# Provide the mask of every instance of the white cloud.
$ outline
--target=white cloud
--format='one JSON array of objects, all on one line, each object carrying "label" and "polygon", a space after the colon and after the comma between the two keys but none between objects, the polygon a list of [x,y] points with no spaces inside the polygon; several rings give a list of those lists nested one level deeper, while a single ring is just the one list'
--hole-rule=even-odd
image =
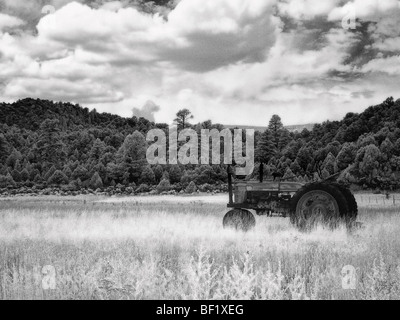
[{"label": "white cloud", "polygon": [[396,75],[400,76],[400,56],[390,56],[392,57],[374,59],[370,61],[366,64],[360,69],[364,72],[375,72],[386,73],[390,75]]},{"label": "white cloud", "polygon": [[334,8],[329,14],[329,20],[340,20],[350,12],[354,11],[357,18],[365,19],[369,19],[371,21],[376,21],[380,17],[392,12],[400,9],[400,2],[397,0],[354,0],[346,3],[341,7]]},{"label": "white cloud", "polygon": [[286,0],[278,3],[278,7],[281,13],[290,16],[290,17],[298,20],[303,19],[307,20],[315,18],[317,16],[326,16],[342,1],[338,0]]},{"label": "white cloud", "polygon": [[[377,23],[368,30],[374,43],[367,43],[372,48],[385,51],[385,55],[380,56],[357,69],[346,62],[353,48],[361,47],[360,32],[349,32],[323,19],[340,19],[346,4],[339,0],[295,0],[291,1],[259,0],[182,0],[169,14],[167,20],[158,15],[144,14],[124,1],[97,1],[87,5],[81,2],[35,0],[23,7],[24,2],[7,0],[7,18],[12,10],[27,21],[45,4],[53,4],[57,10],[54,14],[38,17],[37,33],[27,30],[16,33],[0,32],[0,71],[1,95],[8,101],[28,96],[81,103],[98,110],[116,113],[124,116],[139,115],[162,122],[171,122],[178,109],[190,108],[198,121],[209,119],[220,123],[265,125],[272,113],[279,113],[287,124],[318,121],[330,118],[338,119],[349,111],[357,111],[397,92],[394,84],[400,80],[398,55],[399,21],[394,0],[381,2],[369,0],[360,15]],[[298,22],[283,26],[280,15]],[[23,20],[14,17],[14,27],[22,27]],[[354,77],[354,73],[363,73],[361,78]],[[355,6],[362,6],[360,0],[355,0]]]},{"label": "white cloud", "polygon": [[0,12],[0,33],[3,29],[7,28],[11,28],[23,25],[24,23],[25,22],[16,17],[8,15],[9,14],[4,14]]}]

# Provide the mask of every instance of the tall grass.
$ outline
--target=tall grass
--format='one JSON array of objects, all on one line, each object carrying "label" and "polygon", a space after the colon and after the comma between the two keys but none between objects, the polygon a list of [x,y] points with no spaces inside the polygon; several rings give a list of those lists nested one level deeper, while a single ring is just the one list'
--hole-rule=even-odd
[{"label": "tall grass", "polygon": [[[343,229],[332,231],[318,229],[310,233],[302,233],[293,228],[287,219],[257,217],[257,229],[246,234],[223,230],[222,217],[226,210],[224,202],[201,203],[188,200],[181,202],[155,200],[120,202],[98,202],[94,199],[52,198],[0,201],[0,299],[400,299],[400,217],[396,206],[369,207],[367,203],[359,203],[360,211],[359,219],[365,227],[350,233]],[[355,290],[343,290],[341,271],[346,264],[356,267],[357,285]],[[47,265],[55,266],[56,274],[56,290],[44,290],[42,268]]]}]

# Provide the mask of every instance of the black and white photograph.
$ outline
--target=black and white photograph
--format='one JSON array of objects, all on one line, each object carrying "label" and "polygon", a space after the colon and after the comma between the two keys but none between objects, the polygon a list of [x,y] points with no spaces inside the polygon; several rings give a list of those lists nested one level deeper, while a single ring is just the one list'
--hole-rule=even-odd
[{"label": "black and white photograph", "polygon": [[226,316],[245,317],[254,311],[247,302],[264,314],[269,300],[400,300],[400,0],[0,0],[0,300],[134,300],[146,318]]}]

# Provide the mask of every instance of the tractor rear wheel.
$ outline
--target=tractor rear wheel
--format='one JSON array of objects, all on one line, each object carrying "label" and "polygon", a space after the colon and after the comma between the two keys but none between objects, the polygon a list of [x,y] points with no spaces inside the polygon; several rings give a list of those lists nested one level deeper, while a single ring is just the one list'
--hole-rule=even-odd
[{"label": "tractor rear wheel", "polygon": [[230,211],[224,216],[223,221],[223,227],[227,229],[233,229],[238,231],[242,231],[246,232],[254,228],[256,223],[255,218],[252,213],[247,210],[241,209],[235,209]]},{"label": "tractor rear wheel", "polygon": [[352,224],[356,219],[358,214],[358,206],[355,198],[353,194],[349,189],[342,185],[338,183],[332,184],[345,196],[348,206],[349,211],[348,212],[346,217],[344,217],[348,223]]},{"label": "tractor rear wheel", "polygon": [[323,183],[312,183],[314,184],[309,184],[300,189],[291,200],[291,222],[298,228],[303,231],[310,231],[318,225],[322,225],[331,229],[335,229],[343,219],[342,218],[347,216],[349,211],[349,207],[345,196],[341,193],[339,189],[331,185]]}]

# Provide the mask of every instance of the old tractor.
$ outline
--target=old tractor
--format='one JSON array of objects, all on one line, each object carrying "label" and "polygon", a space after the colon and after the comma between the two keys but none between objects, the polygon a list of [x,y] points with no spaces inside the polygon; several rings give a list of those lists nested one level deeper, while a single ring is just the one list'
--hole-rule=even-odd
[{"label": "old tractor", "polygon": [[256,222],[252,210],[258,215],[289,217],[291,222],[299,229],[303,231],[311,230],[319,224],[332,229],[344,224],[349,227],[355,222],[358,212],[357,203],[352,193],[346,186],[336,182],[337,174],[321,181],[309,183],[303,183],[292,181],[286,181],[281,178],[263,181],[263,166],[261,163],[258,181],[248,181],[238,176],[233,180],[232,168],[228,165],[228,179],[229,201],[227,206],[232,209],[223,218],[223,228],[232,228],[237,230],[248,231],[255,227]]}]

